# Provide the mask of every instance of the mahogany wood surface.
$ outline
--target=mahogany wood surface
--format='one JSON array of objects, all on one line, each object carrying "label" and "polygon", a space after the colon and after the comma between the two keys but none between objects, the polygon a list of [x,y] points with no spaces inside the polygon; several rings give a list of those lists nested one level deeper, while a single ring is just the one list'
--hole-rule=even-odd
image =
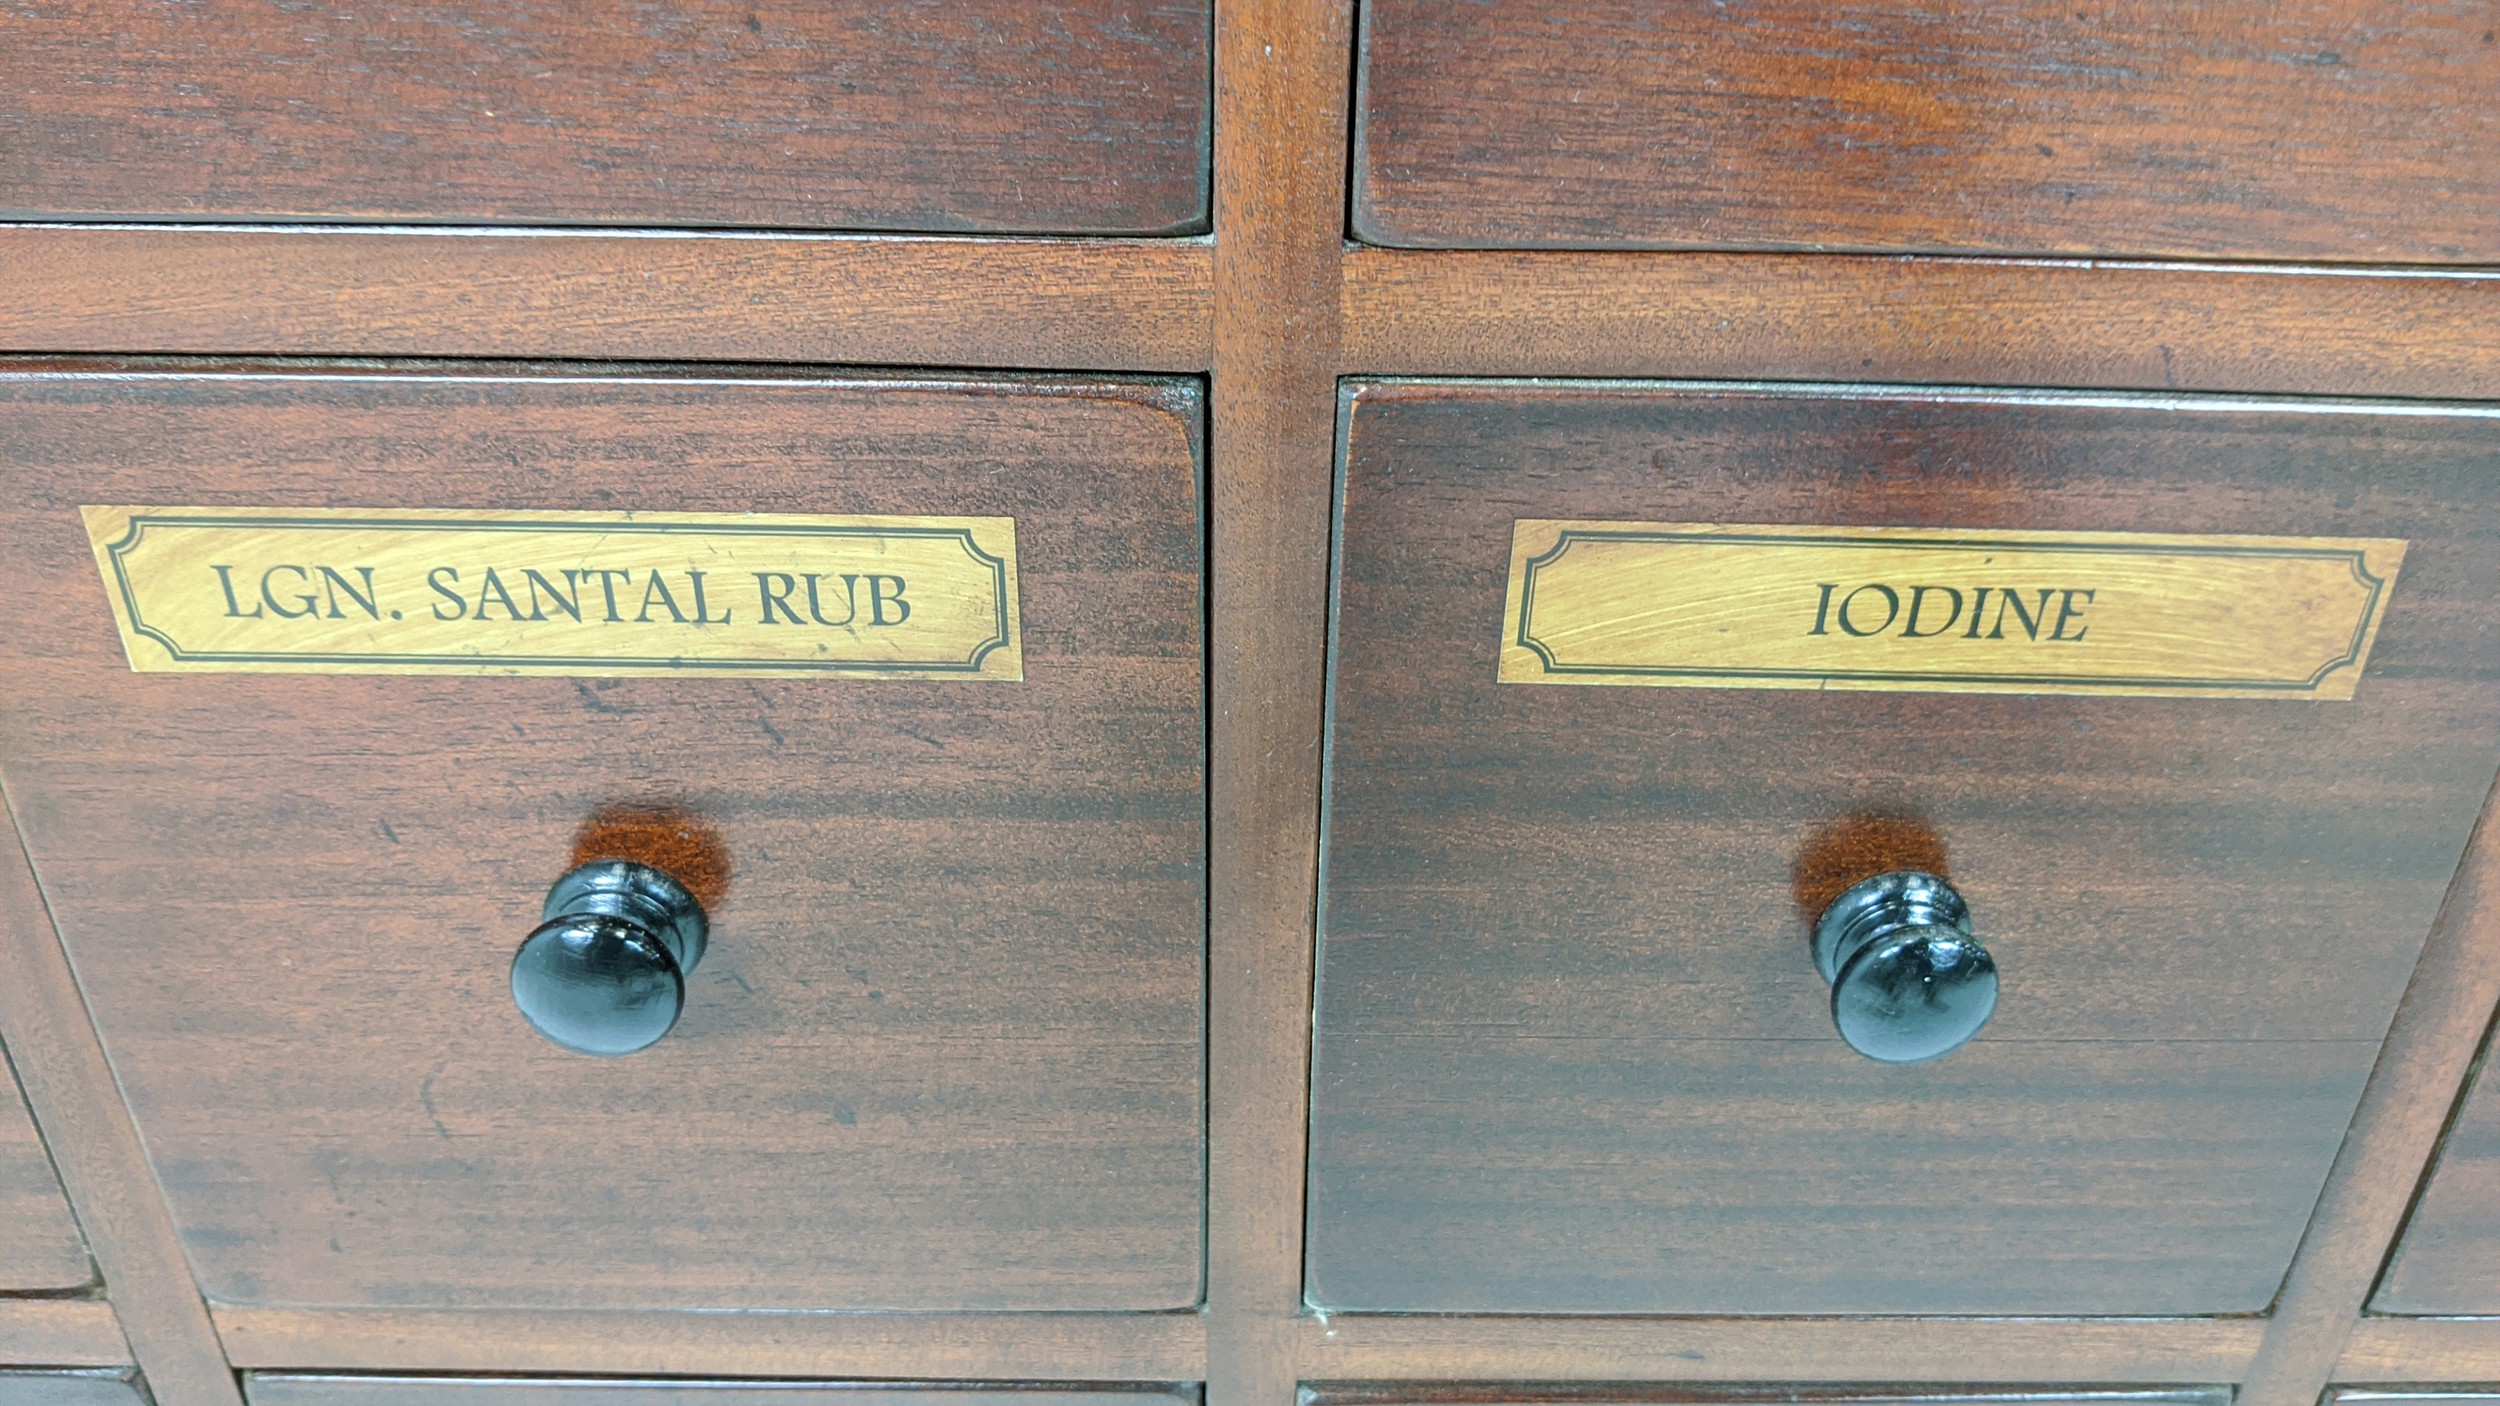
[{"label": "mahogany wood surface", "polygon": [[1980,1391],[1929,1394],[1912,1390],[1858,1391],[1825,1388],[1771,1393],[1761,1388],[1642,1387],[1627,1385],[1553,1386],[1514,1383],[1379,1385],[1329,1383],[1306,1388],[1301,1397],[1305,1406],[1741,1406],[1745,1403],[1778,1401],[1785,1406],[1919,1406],[1923,1403],[2016,1406],[2226,1406],[2231,1396],[2227,1388],[2209,1387],[2159,1391],[2146,1390],[1991,1393]]},{"label": "mahogany wood surface", "polygon": [[77,227],[0,225],[0,322],[14,348],[46,351],[368,355],[563,356],[594,350],[607,358],[694,359],[1060,369],[1203,371],[1210,357],[1211,251],[1202,240],[1091,241],[787,234],[316,227]]},{"label": "mahogany wood surface", "polygon": [[50,1159],[28,1113],[4,1050],[0,1050],[0,1292],[80,1289],[93,1281],[93,1266]]},{"label": "mahogany wood surface", "polygon": [[1587,0],[1378,0],[1365,6],[1352,210],[1355,234],[1378,244],[1438,247],[1805,249],[2288,258],[2396,263],[2478,263],[2500,258],[2500,105],[2500,31],[2481,0],[2235,0],[2197,5],[1899,0]]},{"label": "mahogany wood surface", "polygon": [[1345,370],[1367,374],[1442,375],[1682,376],[2500,398],[2500,273],[2001,259],[1721,253],[1645,254],[1350,248],[1344,261]]},{"label": "mahogany wood surface", "polygon": [[1194,1381],[1206,1377],[1205,1320],[1200,1313],[691,1313],[679,1310],[427,1310],[262,1308],[226,1305],[214,1313],[228,1360],[245,1368],[323,1368],[369,1372],[633,1373],[689,1377],[866,1378],[947,1380]]},{"label": "mahogany wood surface", "polygon": [[[2273,1300],[2499,761],[2499,508],[2487,486],[2500,420],[2485,415],[2182,401],[1502,384],[1381,383],[1349,397],[1312,1134],[1310,1295],[1332,1310],[1695,1313],[2244,1314]],[[1492,669],[1515,517],[2390,536],[2413,543],[2358,700],[2344,704],[1501,686]],[[1997,1019],[1970,1048],[1925,1067],[1885,1067],[1851,1053],[1832,1031],[1792,873],[1813,834],[1855,816],[1887,813],[1930,826],[2007,982]]]},{"label": "mahogany wood surface", "polygon": [[[2294,1264],[2267,1320],[2265,1338],[2238,1400],[2241,1406],[2315,1406],[2322,1383],[2335,1379],[2356,1333],[2371,1323],[2363,1309],[2433,1153],[2456,1090],[2464,1082],[2489,1015],[2500,997],[2500,792],[2486,806],[2435,929],[2419,961]],[[2426,1363],[2397,1380],[2461,1379],[2485,1374],[2473,1371],[2431,1373]],[[2500,1364],[2499,1342],[2484,1338],[2485,1364]],[[2427,1344],[2446,1353],[2458,1346],[2451,1338]]]},{"label": "mahogany wood surface", "polygon": [[742,1382],[595,1380],[531,1378],[422,1378],[252,1374],[246,1378],[246,1400],[253,1406],[705,1406],[753,1403],[757,1406],[1190,1406],[1201,1398],[1197,1387],[920,1386],[879,1382]]},{"label": "mahogany wood surface", "polygon": [[2500,1316],[2500,1075],[2491,1071],[2487,1046],[2475,1075],[2448,1128],[2438,1156],[2370,1306],[2375,1313]]},{"label": "mahogany wood surface", "polygon": [[81,1367],[127,1365],[132,1356],[109,1303],[95,1297],[0,1297],[0,1364],[38,1364]]},{"label": "mahogany wood surface", "polygon": [[[0,381],[0,460],[21,514],[3,549],[16,610],[0,754],[35,865],[207,1295],[231,1304],[712,1308],[1177,1308],[1199,1299],[1202,1192],[1203,721],[1197,389],[1185,382],[856,380],[550,368],[222,375],[106,365],[21,369]],[[1018,519],[1025,682],[135,676],[97,611],[44,607],[101,590],[75,509],[85,502],[948,514]],[[719,832],[731,871],[683,1021],[659,1048],[624,1062],[570,1056],[533,1033],[513,1009],[505,969],[591,815],[638,801],[682,807]]]},{"label": "mahogany wood surface", "polygon": [[65,1332],[74,1356],[16,1357],[28,1365],[85,1365],[99,1353],[137,1363],[158,1406],[242,1406],[239,1388],[219,1344],[161,1192],[26,854],[12,786],[0,784],[10,805],[13,834],[0,850],[0,991],[0,1038],[9,1042],[18,1074],[111,1298],[110,1304],[56,1300],[83,1309],[104,1309],[128,1351],[111,1351],[93,1316],[43,1320],[34,1348],[60,1345]]},{"label": "mahogany wood surface", "polygon": [[32,1372],[0,1371],[0,1406],[149,1406],[149,1398],[133,1373],[105,1369]]},{"label": "mahogany wood surface", "polygon": [[1283,1406],[1300,1380],[1295,1331],[1302,1323],[1302,1216],[1321,721],[1327,624],[1325,560],[1330,514],[1327,465],[1333,435],[1348,49],[1353,0],[1243,0],[1220,7],[1217,171],[1227,198],[1218,202],[1212,440],[1224,471],[1213,477],[1212,554],[1227,565],[1213,574],[1210,721],[1214,804],[1211,808],[1208,1406]]},{"label": "mahogany wood surface", "polygon": [[2347,1338],[2341,1356],[2331,1370],[2333,1381],[2364,1383],[2462,1382],[2500,1380],[2500,1318],[2431,1319],[2371,1317],[2360,1320]]},{"label": "mahogany wood surface", "polygon": [[176,7],[70,0],[13,14],[0,63],[0,212],[12,218],[384,220],[538,224],[739,226],[1090,234],[1167,234],[1203,229],[1207,207],[1210,0],[679,0],[661,7],[620,0],[414,0],[385,7],[311,7],[228,0]]}]

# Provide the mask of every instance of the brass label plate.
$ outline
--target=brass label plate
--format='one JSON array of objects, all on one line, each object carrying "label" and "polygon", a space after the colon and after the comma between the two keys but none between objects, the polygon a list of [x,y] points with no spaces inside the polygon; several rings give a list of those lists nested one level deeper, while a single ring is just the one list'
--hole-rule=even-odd
[{"label": "brass label plate", "polygon": [[1665,524],[1527,519],[1515,522],[1498,677],[1510,683],[2110,695],[2351,699],[2407,549],[2404,540],[2122,533]]},{"label": "brass label plate", "polygon": [[138,672],[281,672],[608,676],[698,674],[1021,680],[1022,666],[1014,520],[995,517],[728,515],[622,512],[84,506],[81,510],[131,667]]}]

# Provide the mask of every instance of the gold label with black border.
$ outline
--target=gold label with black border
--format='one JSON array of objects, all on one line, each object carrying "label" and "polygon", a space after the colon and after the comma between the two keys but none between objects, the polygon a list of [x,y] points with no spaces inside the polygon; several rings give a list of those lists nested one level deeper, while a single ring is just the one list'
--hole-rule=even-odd
[{"label": "gold label with black border", "polygon": [[87,506],[81,510],[130,664],[137,672],[281,672],[608,676],[702,674],[1012,681],[1023,678],[1014,521],[1003,517],[748,515],[635,512]]},{"label": "gold label with black border", "polygon": [[1655,523],[1524,519],[1515,522],[1498,675],[1506,683],[2350,700],[2353,696],[2402,565],[2406,542],[2386,539]]}]

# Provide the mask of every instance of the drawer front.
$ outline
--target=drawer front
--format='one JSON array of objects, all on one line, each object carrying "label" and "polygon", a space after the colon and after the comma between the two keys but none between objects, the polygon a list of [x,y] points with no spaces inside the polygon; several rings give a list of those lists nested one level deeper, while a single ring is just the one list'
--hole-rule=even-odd
[{"label": "drawer front", "polygon": [[46,1371],[0,1371],[0,1406],[149,1406],[149,1398],[133,1373],[111,1370],[50,1370]]},{"label": "drawer front", "polygon": [[[2276,1292],[2500,758],[2499,419],[2482,410],[1906,390],[1407,382],[1355,386],[1347,403],[1311,1163],[1308,1293],[1332,1309],[1503,1312],[2200,1314],[2261,1311]],[[1502,682],[1517,643],[1504,611],[1521,519],[1850,528],[2401,538],[2407,547],[2353,698],[2009,693],[1746,687],[1551,686]],[[1897,868],[1938,871],[1960,890],[2001,975],[2002,1000],[1976,1041],[1931,1064],[1879,1064],[1842,1041],[1808,925],[1848,883]],[[2093,627],[2126,634],[2128,598],[2111,595]],[[1733,602],[1762,558],[1717,567]]]},{"label": "drawer front", "polygon": [[0,1292],[76,1289],[93,1282],[92,1264],[45,1147],[29,1115],[4,1051],[0,1051]]},{"label": "drawer front", "polygon": [[[21,511],[0,541],[0,756],[46,893],[203,1287],[220,1304],[1154,1310],[1194,1303],[1200,1282],[1204,736],[1198,499],[1201,398],[1193,382],[397,372],[23,369],[0,379],[0,479]],[[384,510],[672,511],[697,514],[946,515],[1013,522],[1009,608],[1022,677],[751,676],[716,670],[636,677],[132,671],[79,512],[97,504]],[[517,1011],[509,973],[553,880],[579,859],[637,858],[682,877],[711,907],[710,934],[674,1031],[628,1059],[588,1059],[541,1038]],[[385,565],[374,614],[459,614]],[[755,605],[724,556],[709,601],[722,615]],[[247,570],[239,613],[308,609],[266,599]]]},{"label": "drawer front", "polygon": [[2500,1075],[2491,1071],[2489,1047],[2456,1115],[2370,1308],[2377,1313],[2443,1316],[2500,1315],[2500,1281],[2493,1268],[2500,1263]]},{"label": "drawer front", "polygon": [[544,0],[429,0],[360,11],[231,1],[136,8],[103,0],[70,0],[12,18],[0,79],[13,98],[0,115],[0,211],[13,218],[445,221],[1157,235],[1202,228],[1208,212],[1210,0],[973,0],[897,5],[864,0],[687,0],[662,6]]},{"label": "drawer front", "polygon": [[255,1373],[244,1376],[245,1396],[250,1406],[1197,1406],[1203,1393],[1195,1387],[1049,1385],[1045,1386],[918,1385],[889,1382],[852,1382],[485,1378],[443,1378]]},{"label": "drawer front", "polygon": [[2500,257],[2500,166],[2487,155],[2500,133],[2500,55],[2488,6],[2469,0],[2095,8],[2035,1],[1939,6],[1884,0],[1840,6],[1795,0],[1708,6],[1616,0],[1565,6],[1529,0],[1379,0],[1364,7],[1354,210],[1356,233],[1378,243],[1439,247],[1752,248],[2227,256],[2475,263]]}]

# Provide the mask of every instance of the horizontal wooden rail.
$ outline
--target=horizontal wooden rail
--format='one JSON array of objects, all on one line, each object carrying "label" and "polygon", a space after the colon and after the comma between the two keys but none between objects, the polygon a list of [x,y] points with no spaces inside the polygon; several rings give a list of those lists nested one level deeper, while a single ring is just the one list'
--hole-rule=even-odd
[{"label": "horizontal wooden rail", "polygon": [[1202,371],[1212,359],[1212,251],[1203,240],[1074,240],[346,227],[0,225],[0,344],[15,351],[381,356],[576,357],[1163,371]]}]

